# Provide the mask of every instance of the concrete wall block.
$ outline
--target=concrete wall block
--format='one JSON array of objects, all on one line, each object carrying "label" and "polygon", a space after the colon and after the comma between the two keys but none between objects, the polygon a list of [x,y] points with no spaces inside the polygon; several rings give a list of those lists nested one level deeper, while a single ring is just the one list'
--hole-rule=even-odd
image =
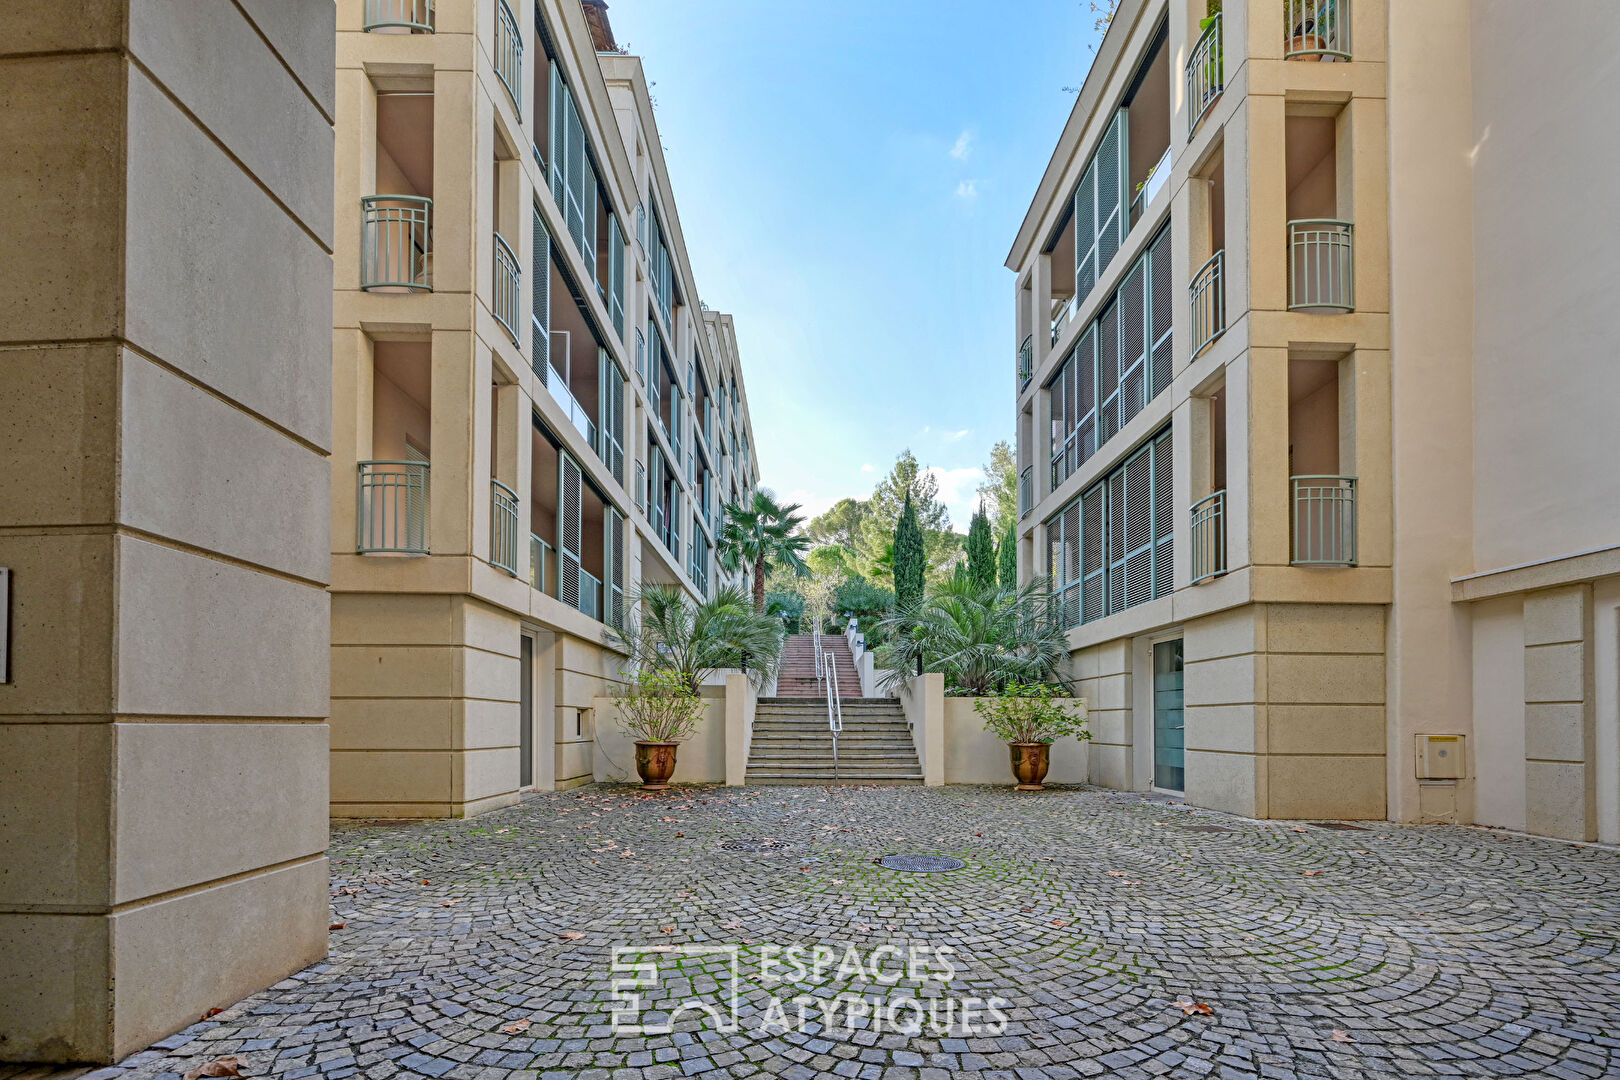
[{"label": "concrete wall block", "polygon": [[1352,605],[1268,604],[1265,649],[1272,653],[1383,654],[1385,644],[1384,609],[1378,605]]},{"label": "concrete wall block", "polygon": [[1185,711],[1185,742],[1187,749],[1251,754],[1263,750],[1268,719],[1266,705],[1238,704],[1188,707]]},{"label": "concrete wall block", "polygon": [[383,594],[353,594],[333,593],[332,598],[332,641],[334,645],[442,645],[451,642],[453,597],[439,595]]},{"label": "concrete wall block", "polygon": [[249,415],[135,354],[125,351],[122,364],[123,403],[119,462],[121,519],[133,527],[316,582],[327,582],[330,570],[329,465],[325,459]]},{"label": "concrete wall block", "polygon": [[9,350],[0,366],[0,401],[5,403],[6,423],[0,431],[0,502],[7,526],[68,525],[111,522],[115,513],[118,349],[109,344],[47,349]]},{"label": "concrete wall block", "polygon": [[1524,758],[1531,760],[1573,762],[1577,763],[1586,761],[1587,749],[1588,710],[1582,702],[1527,704],[1524,708],[1525,740]]},{"label": "concrete wall block", "polygon": [[1273,703],[1383,704],[1385,696],[1385,665],[1383,655],[1354,655],[1274,654],[1268,657],[1267,697]]},{"label": "concrete wall block", "polygon": [[1214,753],[1189,749],[1186,754],[1186,801],[1201,806],[1250,817],[1264,816],[1266,767],[1266,759],[1248,754]]},{"label": "concrete wall block", "polygon": [[1268,817],[1285,819],[1314,818],[1358,820],[1380,820],[1386,816],[1386,766],[1384,756],[1298,756],[1274,754],[1268,758]]},{"label": "concrete wall block", "polygon": [[1534,834],[1571,840],[1590,841],[1596,837],[1594,816],[1591,812],[1593,777],[1590,769],[1583,764],[1529,761],[1526,765],[1526,830]]},{"label": "concrete wall block", "polygon": [[129,83],[125,336],[134,344],[237,403],[321,448],[329,447],[332,418],[331,385],[332,264],[329,253],[321,247],[139,71],[131,69]]},{"label": "concrete wall block", "polygon": [[331,700],[330,741],[332,750],[383,750],[387,749],[448,750],[454,745],[454,720],[456,702],[446,698],[339,698]]},{"label": "concrete wall block", "polygon": [[455,648],[443,646],[345,646],[332,648],[332,688],[334,696],[384,699],[393,697],[410,698],[450,698],[454,692]]},{"label": "concrete wall block", "polygon": [[1264,655],[1249,654],[1184,664],[1184,698],[1187,706],[1249,704],[1265,701],[1264,690],[1268,660]]},{"label": "concrete wall block", "polygon": [[515,711],[520,694],[520,661],[517,657],[494,654],[471,648],[458,649],[458,661],[461,667],[460,685],[455,688],[456,695],[507,703]]},{"label": "concrete wall block", "polygon": [[70,535],[0,534],[0,566],[11,568],[10,655],[10,682],[0,685],[0,714],[31,714],[37,719],[49,719],[52,714],[100,714],[112,711],[114,541],[110,534]]},{"label": "concrete wall block", "polygon": [[[117,859],[114,903],[123,903],[323,852],[328,840],[326,807],[328,743],[326,724],[206,724],[122,723],[114,725]],[[231,814],[217,812],[224,804],[234,808]]]},{"label": "concrete wall block", "polygon": [[519,787],[520,767],[519,754],[514,747],[462,751],[455,756],[452,785],[453,799],[459,803],[468,803],[510,795],[515,798]]},{"label": "concrete wall block", "polygon": [[[1586,695],[1585,647],[1583,643],[1527,646],[1524,652],[1524,692],[1526,703],[1549,702],[1582,702]],[[1526,614],[1528,623],[1529,607],[1527,603]]]},{"label": "concrete wall block", "polygon": [[6,1017],[5,1039],[0,1061],[74,1063],[112,1059],[112,999],[106,988],[112,984],[109,924],[105,916],[8,912],[0,915],[0,955],[8,959],[0,968],[0,1016]]},{"label": "concrete wall block", "polygon": [[[142,1049],[176,1027],[176,1017],[195,1018],[221,1002],[233,1002],[325,956],[327,948],[329,866],[325,857],[128,910],[112,916],[113,966],[118,975],[113,988],[114,1052],[117,1057]],[[206,957],[207,963],[186,961]]]},{"label": "concrete wall block", "polygon": [[318,106],[329,116],[335,114],[335,70],[332,60],[332,45],[335,35],[335,5],[322,0],[239,0],[242,8],[288,66]]},{"label": "concrete wall block", "polygon": [[1590,601],[1590,588],[1583,584],[1565,588],[1551,589],[1530,593],[1524,597],[1523,618],[1524,642],[1527,647],[1550,644],[1577,643],[1585,639],[1587,623],[1587,611]]},{"label": "concrete wall block", "polygon": [[103,723],[64,723],[56,724],[0,724],[0,903],[8,906],[41,905],[106,905],[111,892],[109,860],[112,813],[106,779],[112,764],[111,725]]},{"label": "concrete wall block", "polygon": [[119,537],[117,712],[149,715],[211,715],[327,718],[329,708],[329,609],[326,591],[134,538]]},{"label": "concrete wall block", "polygon": [[[0,204],[13,209],[0,233],[0,289],[9,300],[0,341],[86,340],[116,337],[121,323],[121,242],[125,200],[122,164],[126,60],[114,53],[16,59],[0,64],[0,148],[6,153],[6,168],[0,172]],[[31,12],[27,18],[8,18],[5,50],[18,47],[9,30],[18,22],[49,26]],[[78,5],[61,8],[68,19],[76,16]],[[58,36],[45,29],[42,39]],[[122,4],[115,17],[122,25]]]},{"label": "concrete wall block", "polygon": [[[316,236],[330,249],[334,209],[331,188],[334,147],[332,122],[305,92],[234,5],[200,0],[146,0],[129,5],[129,44],[132,53],[177,100]],[[306,33],[322,29],[335,34],[333,4],[296,0],[286,8],[296,8],[312,26]],[[331,46],[305,49],[310,58],[331,58]],[[328,66],[326,81],[334,79],[336,70]]]},{"label": "concrete wall block", "polygon": [[1183,656],[1187,663],[1241,655],[1264,651],[1268,608],[1257,605],[1249,605],[1217,613],[1188,624],[1184,635]]},{"label": "concrete wall block", "polygon": [[337,813],[341,804],[361,803],[380,804],[447,804],[451,801],[453,761],[453,751],[421,752],[389,750],[335,751],[330,755],[330,798]]},{"label": "concrete wall block", "polygon": [[1268,708],[1267,749],[1273,754],[1382,754],[1386,746],[1386,716],[1384,707],[1377,705],[1293,705],[1273,704]]}]

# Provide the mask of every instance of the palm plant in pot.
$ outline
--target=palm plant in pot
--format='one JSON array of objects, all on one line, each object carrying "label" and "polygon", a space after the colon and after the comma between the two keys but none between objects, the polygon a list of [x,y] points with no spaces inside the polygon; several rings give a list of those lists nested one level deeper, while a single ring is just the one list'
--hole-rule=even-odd
[{"label": "palm plant in pot", "polygon": [[1070,707],[1068,695],[1062,687],[1047,683],[1028,684],[1015,683],[1004,686],[998,695],[978,698],[974,707],[985,720],[985,728],[1008,743],[1012,769],[1017,782],[1017,790],[1042,790],[1044,779],[1049,769],[1051,743],[1060,738],[1090,739],[1085,702],[1077,702],[1078,707]]},{"label": "palm plant in pot", "polygon": [[676,753],[679,743],[694,732],[704,709],[704,699],[688,686],[685,678],[675,670],[643,668],[637,672],[622,694],[615,698],[621,730],[636,743],[636,769],[646,790],[667,789],[676,764]]}]

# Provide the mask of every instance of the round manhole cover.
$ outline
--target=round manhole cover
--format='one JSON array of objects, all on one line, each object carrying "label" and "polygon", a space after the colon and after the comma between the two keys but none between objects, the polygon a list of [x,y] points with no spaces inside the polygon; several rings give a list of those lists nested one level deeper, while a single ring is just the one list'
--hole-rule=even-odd
[{"label": "round manhole cover", "polygon": [[719,845],[720,849],[733,852],[754,853],[768,853],[788,850],[794,845],[789,841],[771,838],[737,838],[724,841]]},{"label": "round manhole cover", "polygon": [[953,871],[963,868],[965,864],[962,860],[950,857],[923,855],[901,854],[887,856],[878,860],[878,864],[888,869],[911,872],[929,873]]}]

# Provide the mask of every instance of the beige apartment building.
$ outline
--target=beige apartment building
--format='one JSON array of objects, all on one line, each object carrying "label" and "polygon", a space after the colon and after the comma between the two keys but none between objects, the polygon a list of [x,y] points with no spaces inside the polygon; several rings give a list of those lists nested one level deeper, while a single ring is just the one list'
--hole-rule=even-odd
[{"label": "beige apartment building", "polygon": [[757,476],[733,321],[700,305],[640,60],[618,52],[600,0],[339,1],[338,20],[332,509],[331,807],[336,816],[467,816],[515,802],[522,791],[585,783],[593,777],[594,709],[620,670],[609,629],[622,625],[642,583],[673,583],[700,597],[722,584],[713,549],[723,504],[750,495]]},{"label": "beige apartment building", "polygon": [[1620,162],[1615,126],[1591,124],[1592,106],[1620,74],[1620,27],[1600,0],[1529,4],[1506,0],[1225,0],[1121,0],[1008,258],[1016,283],[1021,575],[1049,575],[1070,625],[1073,672],[1092,705],[1091,780],[1111,787],[1177,792],[1193,803],[1258,817],[1470,822],[1576,839],[1620,840],[1620,429],[1612,415],[1620,384],[1603,316],[1620,283],[1620,215],[1603,187]]}]

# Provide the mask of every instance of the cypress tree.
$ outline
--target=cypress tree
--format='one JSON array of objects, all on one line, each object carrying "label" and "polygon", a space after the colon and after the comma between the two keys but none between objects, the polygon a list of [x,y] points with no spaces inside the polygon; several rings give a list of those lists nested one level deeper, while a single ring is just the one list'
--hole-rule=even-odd
[{"label": "cypress tree", "polygon": [[1016,520],[1009,515],[998,552],[999,574],[999,587],[1004,590],[1016,590],[1018,585],[1017,576],[1017,553]]},{"label": "cypress tree", "polygon": [[982,505],[972,518],[967,541],[967,576],[975,588],[982,589],[993,587],[996,583],[997,570],[994,546],[990,525]]},{"label": "cypress tree", "polygon": [[923,597],[926,556],[923,536],[917,513],[908,492],[894,534],[893,576],[897,608],[903,610],[921,602]]}]

